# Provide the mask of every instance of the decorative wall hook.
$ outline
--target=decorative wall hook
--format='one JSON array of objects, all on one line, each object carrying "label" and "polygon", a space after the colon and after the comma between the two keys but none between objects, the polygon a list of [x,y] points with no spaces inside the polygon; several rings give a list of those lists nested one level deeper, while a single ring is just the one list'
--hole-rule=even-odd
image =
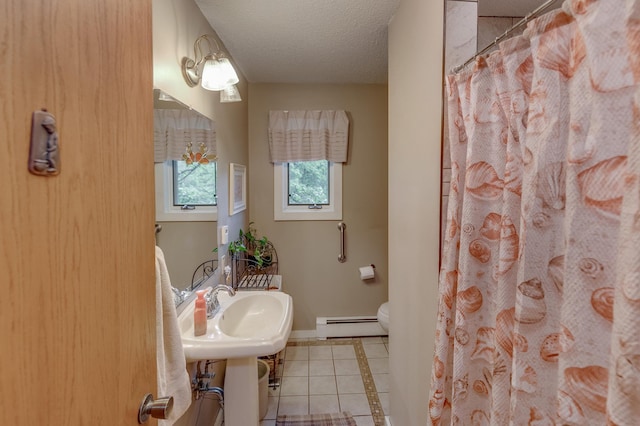
[{"label": "decorative wall hook", "polygon": [[53,176],[59,174],[60,169],[60,165],[58,141],[58,136],[55,117],[44,108],[36,111],[32,115],[32,123],[31,138],[28,170],[33,174],[44,176]]}]

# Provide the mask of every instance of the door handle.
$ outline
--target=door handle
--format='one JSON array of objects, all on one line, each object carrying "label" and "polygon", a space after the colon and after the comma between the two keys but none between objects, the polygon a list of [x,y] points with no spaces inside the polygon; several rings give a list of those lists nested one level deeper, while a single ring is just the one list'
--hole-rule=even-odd
[{"label": "door handle", "polygon": [[140,406],[138,414],[138,423],[142,424],[146,423],[150,416],[159,419],[167,419],[172,410],[174,401],[173,402],[173,397],[160,397],[154,401],[152,394],[146,394]]}]

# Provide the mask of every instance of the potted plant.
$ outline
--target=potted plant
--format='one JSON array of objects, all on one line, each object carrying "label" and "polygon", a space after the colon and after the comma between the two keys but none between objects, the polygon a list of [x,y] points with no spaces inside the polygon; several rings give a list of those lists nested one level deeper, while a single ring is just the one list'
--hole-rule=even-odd
[{"label": "potted plant", "polygon": [[257,238],[256,230],[251,221],[247,230],[247,232],[241,229],[238,235],[238,239],[229,243],[229,253],[233,258],[237,259],[240,253],[246,253],[247,258],[260,268],[267,266],[271,263],[271,254],[272,246],[267,237],[263,236],[261,238]]},{"label": "potted plant", "polygon": [[253,222],[251,222],[246,233],[241,228],[239,232],[239,237],[234,248],[237,252],[246,252],[248,259],[254,262],[259,269],[271,264],[271,245],[267,237],[263,235],[259,240],[256,236],[256,230],[253,226]]},{"label": "potted plant", "polygon": [[268,240],[264,235],[262,238],[256,241],[256,245],[253,256],[260,267],[266,267],[271,265],[272,257],[271,252],[271,248]]},{"label": "potted plant", "polygon": [[241,239],[237,240],[229,243],[228,251],[231,257],[235,259],[239,254],[240,253],[244,253],[248,252],[246,247]]}]

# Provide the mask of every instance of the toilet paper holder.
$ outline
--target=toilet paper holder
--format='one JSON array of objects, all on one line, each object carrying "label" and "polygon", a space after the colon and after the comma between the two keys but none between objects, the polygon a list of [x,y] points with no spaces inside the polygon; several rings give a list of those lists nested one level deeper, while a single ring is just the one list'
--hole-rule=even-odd
[{"label": "toilet paper holder", "polygon": [[367,266],[363,266],[359,268],[360,278],[362,280],[366,280],[373,279],[375,276],[375,264],[371,264]]}]

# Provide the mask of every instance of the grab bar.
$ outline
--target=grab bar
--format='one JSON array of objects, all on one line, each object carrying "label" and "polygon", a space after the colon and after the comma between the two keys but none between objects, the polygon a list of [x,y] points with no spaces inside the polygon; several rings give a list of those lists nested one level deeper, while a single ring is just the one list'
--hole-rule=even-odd
[{"label": "grab bar", "polygon": [[338,261],[343,264],[346,260],[345,249],[345,237],[344,232],[346,228],[346,224],[345,224],[341,222],[338,224],[338,228],[340,232],[340,253],[338,257]]}]

